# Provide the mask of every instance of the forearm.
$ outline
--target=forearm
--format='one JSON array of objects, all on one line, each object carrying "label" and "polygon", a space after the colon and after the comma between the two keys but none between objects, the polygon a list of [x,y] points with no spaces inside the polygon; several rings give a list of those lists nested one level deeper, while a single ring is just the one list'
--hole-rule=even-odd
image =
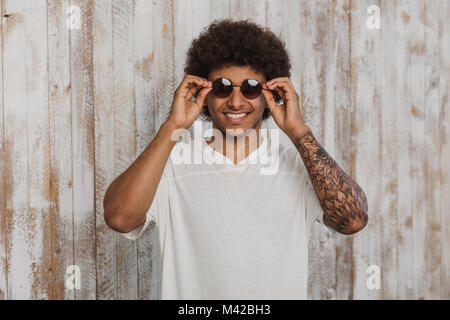
[{"label": "forearm", "polygon": [[104,217],[107,224],[116,231],[123,232],[131,231],[140,225],[145,222],[145,215],[151,205],[167,161],[171,151],[176,142],[171,140],[171,135],[174,129],[167,121],[161,127],[154,139],[135,161],[131,165],[131,166],[113,181],[105,194],[103,205],[104,205]]},{"label": "forearm", "polygon": [[367,212],[368,208],[367,200],[363,191],[357,183],[349,176],[340,167],[317,141],[310,130],[305,125],[305,129],[299,134],[291,139],[301,156],[324,213],[323,218],[324,224],[341,233],[346,234],[352,234],[362,229],[367,224],[368,218]]}]

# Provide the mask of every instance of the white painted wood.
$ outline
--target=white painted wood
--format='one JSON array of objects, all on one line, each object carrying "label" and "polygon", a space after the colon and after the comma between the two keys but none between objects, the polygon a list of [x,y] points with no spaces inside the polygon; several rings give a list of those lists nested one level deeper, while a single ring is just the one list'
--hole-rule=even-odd
[{"label": "white painted wood", "polygon": [[[6,264],[8,284],[7,293],[8,299],[44,299],[48,297],[52,280],[50,246],[50,241],[44,233],[49,225],[49,177],[48,122],[46,19],[46,1],[4,1],[3,12],[10,14],[4,22],[2,33],[3,41],[3,72],[4,126],[6,191],[4,195],[6,199],[6,216],[7,250],[8,260]],[[29,50],[16,50],[25,47]]]},{"label": "white painted wood", "polygon": [[450,81],[449,76],[450,72],[450,40],[450,25],[446,22],[450,14],[450,3],[447,1],[441,1],[439,6],[440,10],[439,19],[439,109],[440,147],[440,180],[441,188],[439,198],[440,207],[441,253],[440,263],[441,267],[441,279],[440,283],[441,295],[441,299],[450,299],[450,216],[448,212],[450,205],[450,165],[449,161],[450,157],[450,97]]},{"label": "white painted wood", "polygon": [[[325,131],[325,135],[322,144],[342,169],[360,183],[360,178],[356,177],[352,163],[352,154],[348,152],[351,141],[352,113],[350,72],[350,53],[351,47],[350,34],[344,31],[350,29],[350,1],[344,0],[330,3],[328,22],[328,35],[327,63],[326,89]],[[331,285],[335,290],[336,299],[353,299],[352,276],[353,271],[352,248],[352,238],[340,235],[334,234],[334,246],[331,250],[335,252],[334,272],[336,276],[335,283]],[[329,231],[322,225],[321,234]],[[313,113],[314,109],[308,112]]]},{"label": "white painted wood", "polygon": [[[155,87],[156,83],[154,70],[155,54],[154,41],[155,37],[154,33],[153,24],[155,13],[153,9],[153,2],[145,0],[134,0],[134,22],[133,31],[134,55],[133,59],[134,67],[134,86],[136,117],[136,127],[137,135],[136,139],[137,149],[137,155],[141,154],[150,143],[156,134],[155,119],[154,114],[157,109]],[[160,260],[159,253],[159,245],[157,229],[153,223],[137,242],[137,252],[138,266],[137,270],[138,284],[138,299],[159,299],[159,294],[158,282],[160,274],[159,264]],[[150,32],[142,32],[142,30],[147,30]]]},{"label": "white painted wood", "polygon": [[49,123],[50,187],[50,230],[45,230],[51,238],[52,249],[50,253],[52,257],[53,283],[53,291],[49,298],[54,299],[74,299],[76,291],[66,284],[66,272],[70,266],[74,264],[73,240],[73,217],[72,146],[71,123],[72,119],[71,106],[71,74],[69,32],[67,32],[67,10],[69,6],[69,0],[47,2],[48,8],[48,31],[47,35],[48,43],[48,92]]},{"label": "white painted wood", "polygon": [[[157,230],[153,224],[137,242],[130,241],[108,228],[103,219],[103,197],[109,184],[132,163],[148,145],[169,114],[174,91],[184,76],[185,57],[190,41],[217,18],[248,19],[272,30],[284,41],[292,60],[291,80],[300,96],[300,104],[305,113],[305,122],[325,149],[362,187],[369,201],[369,224],[363,231],[351,237],[333,233],[316,222],[313,227],[309,255],[308,299],[450,299],[450,217],[446,212],[450,192],[449,157],[450,28],[447,19],[450,14],[450,1],[366,1],[344,0],[333,1],[119,0],[89,1],[75,0],[8,0],[2,2],[1,32],[3,46],[0,54],[2,59],[0,113],[0,299],[159,299],[159,246]],[[66,270],[72,263],[80,267],[82,288],[73,291],[65,286]],[[381,289],[367,289],[367,268],[370,264],[380,266]],[[381,30],[369,30],[366,24],[370,4],[381,8]],[[81,29],[69,29],[66,23],[69,4],[80,7]]]},{"label": "white painted wood", "polygon": [[117,262],[116,241],[117,233],[106,225],[104,218],[103,201],[107,188],[116,177],[115,171],[114,146],[114,112],[113,95],[114,89],[113,80],[112,1],[95,1],[94,6],[92,39],[93,43],[93,68],[94,100],[95,146],[95,199],[96,221],[96,283],[97,299],[103,300],[118,299]]},{"label": "white painted wood", "polygon": [[[0,129],[0,208],[0,300],[4,300],[8,299],[7,291],[8,285],[8,269],[7,271],[8,261],[7,224],[6,197],[6,186],[7,188],[6,179],[6,164],[4,160],[6,157],[7,147],[5,143],[4,131]],[[4,103],[3,90],[0,90],[0,127],[1,129],[5,128],[4,118]],[[0,16],[1,22],[0,27],[0,33],[3,40],[4,23],[3,16]],[[0,67],[0,83],[3,84],[3,63]],[[0,61],[3,61],[3,50],[0,50]],[[4,13],[3,4],[0,2],[0,12]]]},{"label": "white painted wood", "polygon": [[92,7],[93,3],[80,0],[71,0],[69,4],[80,7],[80,29],[70,29],[71,63],[71,90],[72,121],[71,128],[72,142],[73,198],[73,229],[74,265],[79,267],[81,275],[81,288],[75,291],[75,300],[96,299],[96,284],[95,201],[94,190],[95,192],[94,114],[92,54]]},{"label": "white painted wood", "polygon": [[381,138],[379,128],[381,124],[381,113],[379,79],[382,76],[378,67],[380,59],[380,30],[368,28],[367,23],[368,16],[367,9],[375,3],[368,1],[352,1],[351,20],[351,87],[352,95],[351,99],[352,131],[351,151],[352,159],[352,178],[358,182],[366,194],[369,210],[369,221],[364,231],[353,236],[353,275],[353,299],[380,299],[380,290],[374,288],[370,289],[367,285],[367,279],[372,274],[367,273],[368,267],[374,265],[381,268],[381,251],[379,237],[379,231],[385,212],[381,212],[380,206],[382,202],[382,179],[373,181],[373,177],[379,175],[382,170],[382,156],[379,142]]},{"label": "white painted wood", "polygon": [[173,99],[173,94],[177,87],[175,80],[174,28],[174,5],[173,0],[168,0],[164,1],[156,1],[154,8],[155,12],[154,27],[155,66],[155,78],[156,104],[158,107],[155,115],[156,127],[159,129],[161,125],[167,118],[169,114]]},{"label": "white painted wood", "polygon": [[[299,30],[289,29],[285,30],[293,40],[290,45],[292,51],[302,52],[291,64],[300,66],[298,75],[293,74],[293,83],[297,84],[301,93],[301,101],[302,107],[305,111],[305,122],[311,129],[314,135],[319,142],[350,175],[350,165],[348,157],[346,164],[342,160],[342,156],[349,152],[343,147],[348,145],[350,134],[349,102],[348,71],[349,42],[344,30],[348,31],[348,18],[345,13],[348,2],[343,1],[323,3],[319,6],[315,2],[301,1],[299,10],[285,10],[283,16],[287,16],[291,12],[296,12],[299,18],[300,26]],[[351,297],[351,287],[347,285],[342,286],[341,283],[349,283],[351,276],[351,239],[334,234],[321,224],[314,223],[312,227],[309,255],[309,276],[308,299],[346,299]],[[296,38],[298,48],[294,47]],[[340,129],[337,133],[336,126]],[[336,141],[341,142],[337,146]]]},{"label": "white painted wood", "polygon": [[404,36],[397,38],[397,104],[397,116],[401,126],[399,133],[399,155],[398,162],[399,178],[398,198],[399,204],[398,217],[399,237],[398,241],[399,263],[398,274],[402,274],[399,284],[399,299],[414,299],[423,298],[424,291],[421,285],[424,281],[418,281],[424,277],[423,234],[422,225],[426,223],[422,218],[423,213],[424,178],[422,170],[424,166],[422,155],[424,143],[424,128],[422,118],[416,115],[423,115],[424,100],[423,95],[424,81],[423,83],[424,63],[423,59],[416,50],[423,46],[423,21],[420,17],[421,6],[416,2],[400,2],[396,7],[397,17],[397,31]]},{"label": "white painted wood", "polygon": [[[379,233],[378,239],[381,252],[380,270],[381,282],[380,299],[398,299],[398,286],[399,282],[398,269],[398,262],[399,258],[397,244],[398,229],[397,225],[398,199],[398,167],[401,165],[398,160],[399,140],[399,132],[401,125],[398,120],[396,110],[399,107],[395,104],[397,100],[397,71],[393,64],[397,59],[398,53],[396,47],[396,34],[397,13],[394,2],[382,1],[380,7],[382,16],[379,34],[380,43],[376,61],[371,62],[377,65],[378,75],[376,84],[379,89],[381,120],[380,126],[381,152],[377,157],[381,157],[381,169],[380,176],[382,187],[378,194],[380,216],[378,229]],[[373,212],[369,211],[369,224],[376,218]]]},{"label": "white painted wood", "polygon": [[[114,128],[114,166],[116,177],[124,172],[132,163],[136,157],[136,121],[134,87],[133,39],[133,1],[113,1],[112,6],[112,24],[113,76],[113,90],[112,94],[113,98]],[[117,235],[117,269],[118,299],[137,299],[138,292],[137,277],[137,251],[136,242],[127,240],[123,236]]]},{"label": "white painted wood", "polygon": [[426,221],[424,228],[425,235],[424,246],[425,278],[428,280],[424,283],[423,292],[424,299],[441,299],[441,227],[439,202],[440,184],[440,159],[436,156],[439,152],[441,141],[440,137],[439,116],[439,77],[440,73],[439,62],[439,13],[443,5],[445,9],[444,1],[425,1],[423,9],[424,11],[424,39],[425,49],[424,53],[425,65],[424,104],[425,150],[423,155],[425,163],[424,174],[425,183],[424,188],[425,196],[423,213],[424,213]]}]

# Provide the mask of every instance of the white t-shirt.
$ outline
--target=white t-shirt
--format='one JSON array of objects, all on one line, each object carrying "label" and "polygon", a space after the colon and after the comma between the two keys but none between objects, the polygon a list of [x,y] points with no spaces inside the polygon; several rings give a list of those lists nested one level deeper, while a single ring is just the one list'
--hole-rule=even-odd
[{"label": "white t-shirt", "polygon": [[[138,239],[153,219],[156,223],[159,233],[161,264],[161,299],[307,299],[308,242],[312,223],[317,220],[322,224],[322,210],[300,155],[291,142],[274,144],[275,139],[268,133],[260,146],[245,159],[236,165],[229,159],[209,146],[204,139],[193,137],[190,144],[180,141],[176,143],[167,162],[153,201],[146,215],[146,222],[131,232],[122,234],[132,240]],[[272,171],[263,169],[269,167],[267,159],[278,158],[278,167],[272,164]],[[194,163],[195,159],[204,159],[200,164]],[[271,148],[278,145],[278,150]]]}]

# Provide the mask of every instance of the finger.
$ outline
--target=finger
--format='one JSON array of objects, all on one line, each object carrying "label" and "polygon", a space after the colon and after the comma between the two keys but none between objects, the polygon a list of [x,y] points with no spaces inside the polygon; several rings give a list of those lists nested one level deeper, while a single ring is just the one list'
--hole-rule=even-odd
[{"label": "finger", "polygon": [[266,100],[267,107],[269,110],[272,116],[277,123],[281,123],[279,122],[282,121],[283,117],[283,112],[284,108],[280,108],[276,103],[272,93],[270,90],[264,89],[262,91]]},{"label": "finger", "polygon": [[262,91],[266,101],[266,103],[270,111],[275,107],[277,106],[273,95],[271,91],[267,89],[262,89]]},{"label": "finger", "polygon": [[272,94],[276,103],[280,103],[280,99],[281,101],[281,102],[285,103],[284,91],[280,90],[282,89],[274,88],[276,89],[269,90]]},{"label": "finger", "polygon": [[287,90],[291,91],[296,93],[295,87],[293,85],[289,79],[290,78],[276,78],[278,79],[273,79],[267,82],[266,84],[269,88],[271,84],[276,86],[281,83],[285,85],[286,85]]},{"label": "finger", "polygon": [[207,80],[203,80],[199,78],[193,77],[185,77],[185,78],[180,85],[180,87],[176,90],[175,94],[179,94],[182,97],[188,100],[189,100],[193,97],[191,95],[188,99],[188,94],[189,94],[192,88],[194,88],[194,92],[193,94],[200,88],[207,87],[211,86],[211,83]]},{"label": "finger", "polygon": [[[188,101],[192,101],[192,97],[195,96],[197,99],[198,94],[202,88],[207,88],[211,87],[212,89],[212,82],[206,79],[204,80],[200,80],[202,81],[202,85],[200,86],[194,83],[192,84],[190,84],[189,91],[186,97],[187,102]],[[206,87],[205,85],[206,83]]]},{"label": "finger", "polygon": [[274,98],[278,106],[282,106],[286,104],[287,102],[287,100],[285,96],[285,92],[279,88],[276,88],[271,90],[272,94],[273,92]]},{"label": "finger", "polygon": [[291,89],[295,91],[295,88],[289,78],[285,77],[281,77],[279,78],[275,78],[270,80],[266,82],[266,85],[269,85],[278,82],[283,82],[288,84],[291,88]]},{"label": "finger", "polygon": [[202,88],[199,93],[196,100],[196,104],[200,107],[203,107],[204,102],[208,93],[212,90],[212,87],[204,87],[206,88]]},{"label": "finger", "polygon": [[296,96],[296,94],[294,94],[295,90],[286,82],[288,81],[283,81],[279,80],[281,81],[276,81],[272,83],[271,83],[266,87],[271,90],[275,90],[283,99],[286,102],[290,100],[295,100]]},{"label": "finger", "polygon": [[190,86],[189,89],[189,91],[186,97],[186,99],[187,101],[191,101],[193,96],[197,94],[200,91],[198,86]]}]

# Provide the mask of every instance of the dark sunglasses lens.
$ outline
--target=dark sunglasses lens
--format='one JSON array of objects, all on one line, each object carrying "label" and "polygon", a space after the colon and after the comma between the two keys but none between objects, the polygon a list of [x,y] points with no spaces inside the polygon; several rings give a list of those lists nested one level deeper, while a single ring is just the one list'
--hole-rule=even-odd
[{"label": "dark sunglasses lens", "polygon": [[254,99],[258,97],[260,95],[262,87],[259,81],[258,81],[254,79],[247,79],[242,85],[242,92],[245,97],[249,99]]},{"label": "dark sunglasses lens", "polygon": [[224,98],[228,96],[232,91],[232,84],[228,79],[224,78],[219,78],[215,80],[214,80],[212,84],[212,92],[217,96],[221,98]]}]

